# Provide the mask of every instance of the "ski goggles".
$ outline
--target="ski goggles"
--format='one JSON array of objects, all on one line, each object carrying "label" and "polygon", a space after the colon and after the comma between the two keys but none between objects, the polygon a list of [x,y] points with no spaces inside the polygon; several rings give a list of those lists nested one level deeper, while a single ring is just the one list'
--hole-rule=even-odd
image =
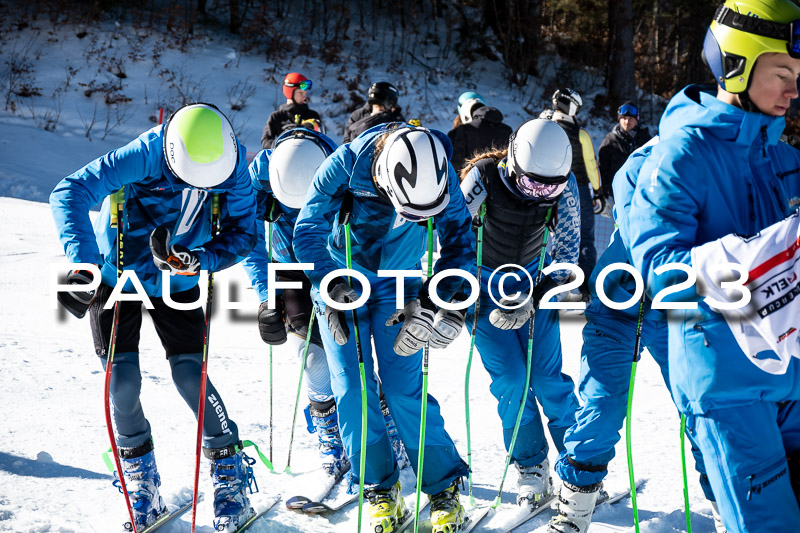
[{"label": "ski goggles", "polygon": [[800,58],[800,19],[787,23],[776,22],[736,12],[728,7],[720,6],[713,19],[718,23],[743,32],[787,42],[787,53],[794,58]]},{"label": "ski goggles", "polygon": [[639,115],[638,109],[635,105],[629,104],[624,104],[618,108],[618,117],[626,116],[630,116],[638,119],[638,113]]},{"label": "ski goggles", "polygon": [[558,197],[566,187],[568,176],[546,177],[537,175],[530,173],[521,174],[516,177],[516,183],[519,190],[522,194],[532,199],[547,200],[552,200]]},{"label": "ski goggles", "polygon": [[304,80],[297,83],[290,83],[286,82],[284,85],[288,87],[297,88],[304,91],[309,91],[312,87],[312,80]]}]

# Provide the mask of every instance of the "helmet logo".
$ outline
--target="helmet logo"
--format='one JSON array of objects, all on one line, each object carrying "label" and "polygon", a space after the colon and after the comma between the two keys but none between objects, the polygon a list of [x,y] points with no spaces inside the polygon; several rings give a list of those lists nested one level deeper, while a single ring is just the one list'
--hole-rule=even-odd
[{"label": "helmet logo", "polygon": [[394,172],[395,181],[402,187],[401,183],[401,179],[405,179],[413,189],[416,185],[417,179],[417,165],[416,154],[406,136],[405,134],[401,138],[406,145],[411,159],[411,168],[410,172],[405,168],[401,162],[399,162],[395,165]]},{"label": "helmet logo", "polygon": [[174,144],[175,143],[171,142],[169,144],[170,149],[169,151],[170,157],[173,163],[175,163],[175,153]]}]

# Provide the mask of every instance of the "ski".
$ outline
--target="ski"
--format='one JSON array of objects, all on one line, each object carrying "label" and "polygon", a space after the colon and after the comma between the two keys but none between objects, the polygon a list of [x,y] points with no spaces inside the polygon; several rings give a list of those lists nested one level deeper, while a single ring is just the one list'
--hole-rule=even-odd
[{"label": "ski", "polygon": [[[190,500],[182,504],[176,509],[171,512],[166,513],[151,525],[146,528],[137,531],[140,533],[152,533],[164,526],[170,523],[175,519],[179,517],[192,508],[192,501]],[[123,530],[127,532],[133,532],[132,524],[128,521],[123,524]],[[198,501],[202,501],[202,497],[199,497]]]},{"label": "ski", "polygon": [[240,527],[236,529],[234,533],[242,533],[249,529],[253,524],[256,520],[260,518],[269,512],[277,503],[280,499],[280,497],[276,497],[266,504],[259,505],[256,514],[252,517]]},{"label": "ski", "polygon": [[[324,501],[342,480],[346,478],[346,473],[339,480],[331,476],[326,474],[323,470],[319,470],[310,472],[304,476],[312,478],[306,483],[302,483],[302,487],[317,486],[322,487],[315,492],[311,491],[303,495],[292,496],[285,501],[285,505],[289,510],[302,511],[305,505]],[[315,479],[321,473],[325,475],[321,479]]]},{"label": "ski", "polygon": [[471,509],[467,514],[466,519],[458,533],[469,533],[485,518],[491,509],[490,504],[485,506],[477,506]]},{"label": "ski", "polygon": [[[314,515],[331,513],[339,511],[358,500],[358,494],[353,495],[346,495],[348,497],[331,506],[328,505],[323,502],[309,502],[302,506],[301,509],[305,514],[310,514]],[[301,500],[296,500],[297,504]],[[287,500],[287,506],[290,504]]]},{"label": "ski", "polygon": [[503,533],[509,533],[518,527],[527,522],[546,510],[551,510],[550,503],[554,501],[557,497],[557,492],[554,493],[540,501],[536,507],[530,506],[519,510],[518,515],[502,529]]}]

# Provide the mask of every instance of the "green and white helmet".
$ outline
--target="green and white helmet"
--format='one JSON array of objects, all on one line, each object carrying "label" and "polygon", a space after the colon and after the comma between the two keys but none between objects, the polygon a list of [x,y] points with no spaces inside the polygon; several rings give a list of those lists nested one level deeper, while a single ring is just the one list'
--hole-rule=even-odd
[{"label": "green and white helmet", "polygon": [[204,103],[195,103],[179,108],[168,120],[164,129],[164,153],[168,168],[178,178],[193,187],[200,188],[212,188],[222,183],[230,177],[237,167],[239,150],[236,136],[230,123],[223,113],[213,105]]}]

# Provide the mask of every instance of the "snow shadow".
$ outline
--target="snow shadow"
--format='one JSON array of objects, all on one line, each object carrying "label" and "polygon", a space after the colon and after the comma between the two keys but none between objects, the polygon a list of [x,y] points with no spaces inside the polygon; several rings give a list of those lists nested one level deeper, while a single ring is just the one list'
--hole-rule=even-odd
[{"label": "snow shadow", "polygon": [[108,474],[103,474],[88,470],[60,464],[53,461],[49,454],[45,452],[40,452],[36,460],[26,458],[10,454],[4,452],[0,452],[0,470],[12,474],[29,477],[52,478],[73,477],[87,479],[95,479],[110,480],[113,478]]}]

